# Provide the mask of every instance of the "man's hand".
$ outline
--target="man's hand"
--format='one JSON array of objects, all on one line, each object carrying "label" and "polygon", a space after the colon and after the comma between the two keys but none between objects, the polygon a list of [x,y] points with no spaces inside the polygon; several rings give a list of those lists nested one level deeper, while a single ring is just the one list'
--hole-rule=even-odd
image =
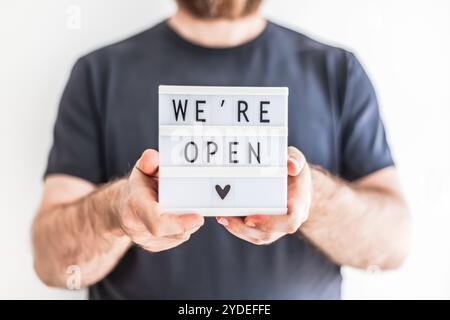
[{"label": "man's hand", "polygon": [[193,214],[178,215],[167,213],[163,213],[160,208],[158,202],[158,180],[159,154],[157,151],[149,149],[144,152],[132,171],[126,183],[123,185],[119,194],[119,205],[116,213],[117,217],[117,221],[124,233],[130,237],[132,241],[146,250],[153,252],[157,252],[169,249],[175,247],[188,240],[191,234],[198,230],[204,224],[204,219],[201,215]]},{"label": "man's hand", "polygon": [[203,217],[194,214],[182,215],[172,215],[168,213],[162,213],[157,202],[159,155],[155,150],[146,150],[138,161],[130,176],[102,186],[98,188],[86,180],[61,174],[50,175],[46,179],[42,203],[32,227],[32,238],[35,270],[43,282],[50,286],[65,287],[67,278],[67,267],[75,265],[81,268],[81,287],[91,285],[104,278],[114,267],[133,242],[151,252],[157,252],[175,247],[186,241],[204,222]]},{"label": "man's hand", "polygon": [[302,223],[308,218],[311,201],[311,175],[310,170],[305,158],[301,152],[294,147],[288,147],[288,197],[287,201],[288,211],[287,215],[272,216],[262,215],[252,215],[245,218],[239,217],[217,217],[217,221],[223,225],[229,232],[242,239],[258,245],[269,244],[287,234],[292,234],[297,232]]}]

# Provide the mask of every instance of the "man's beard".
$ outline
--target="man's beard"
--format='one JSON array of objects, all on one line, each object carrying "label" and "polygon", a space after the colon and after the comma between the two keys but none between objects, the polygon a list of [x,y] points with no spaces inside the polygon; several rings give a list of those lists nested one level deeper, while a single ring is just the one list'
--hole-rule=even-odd
[{"label": "man's beard", "polygon": [[234,19],[246,16],[255,12],[259,7],[262,1],[263,0],[176,0],[179,6],[195,17],[203,19]]}]

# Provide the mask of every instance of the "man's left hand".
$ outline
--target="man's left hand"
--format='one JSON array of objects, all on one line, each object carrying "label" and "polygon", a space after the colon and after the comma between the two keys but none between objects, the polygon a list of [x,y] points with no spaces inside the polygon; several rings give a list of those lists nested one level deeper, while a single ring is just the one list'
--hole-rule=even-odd
[{"label": "man's left hand", "polygon": [[287,203],[288,213],[285,215],[252,215],[245,217],[216,217],[217,221],[225,227],[229,232],[238,237],[254,244],[261,245],[269,244],[273,242],[287,234],[292,234],[298,231],[302,223],[306,221],[309,215],[309,210],[311,202],[311,190],[312,190],[310,169],[303,154],[296,147],[288,147],[288,196]]}]

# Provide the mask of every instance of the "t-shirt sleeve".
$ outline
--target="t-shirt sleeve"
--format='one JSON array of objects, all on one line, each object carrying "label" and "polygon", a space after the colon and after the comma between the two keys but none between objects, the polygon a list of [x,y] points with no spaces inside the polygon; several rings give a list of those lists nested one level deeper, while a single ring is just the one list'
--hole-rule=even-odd
[{"label": "t-shirt sleeve", "polygon": [[51,174],[65,174],[75,176],[89,181],[95,184],[104,183],[104,165],[102,159],[102,145],[101,122],[100,115],[96,106],[94,96],[94,87],[92,81],[91,71],[88,63],[82,58],[75,63],[61,98],[56,121],[54,126],[53,143],[48,159],[47,167],[44,175],[45,177]]},{"label": "t-shirt sleeve", "polygon": [[375,91],[372,84],[362,66],[353,54],[349,53],[347,56],[347,78],[343,105],[341,142],[342,152],[341,166],[342,170],[342,176],[346,179],[351,180],[355,180],[372,173],[380,169],[394,165],[394,163],[386,136],[385,129],[380,114],[378,102]]}]

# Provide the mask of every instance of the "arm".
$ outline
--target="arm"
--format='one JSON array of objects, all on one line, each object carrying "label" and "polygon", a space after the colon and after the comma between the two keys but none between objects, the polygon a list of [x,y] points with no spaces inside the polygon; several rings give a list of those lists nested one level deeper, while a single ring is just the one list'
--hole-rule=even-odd
[{"label": "arm", "polygon": [[376,266],[382,269],[391,269],[399,267],[406,257],[409,249],[410,215],[406,204],[401,193],[396,171],[392,166],[378,171],[355,182],[349,183],[332,176],[319,168],[311,169],[313,191],[312,203],[309,218],[300,228],[303,234],[333,260],[337,263],[362,268]]},{"label": "arm", "polygon": [[376,265],[382,269],[397,268],[403,261],[408,253],[410,223],[409,212],[401,195],[394,169],[390,168],[381,170],[353,183],[349,183],[332,176],[321,169],[310,167],[299,150],[289,146],[288,179],[288,214],[284,216],[269,216],[255,215],[244,218],[232,217],[221,217],[217,220],[236,236],[255,244],[269,244],[283,236],[301,231],[306,237],[336,263],[361,268]]},{"label": "arm", "polygon": [[72,265],[76,265],[82,269],[82,285],[91,284],[104,277],[115,265],[131,244],[130,240],[112,219],[116,214],[115,207],[120,189],[126,180],[120,180],[97,189],[87,181],[74,177],[62,175],[52,175],[47,178],[45,182],[43,200],[32,227],[32,238],[34,253],[34,264],[36,272],[43,282],[48,285],[61,287],[65,286],[65,273],[67,268]]},{"label": "arm", "polygon": [[81,269],[81,286],[88,286],[102,279],[111,271],[133,242],[151,252],[166,250],[187,241],[192,233],[199,229],[204,220],[198,215],[175,216],[161,212],[157,202],[157,187],[158,153],[152,150],[145,152],[134,168],[130,176],[96,189],[93,185],[82,179],[63,175],[51,175],[46,179],[42,204],[32,226],[32,239],[35,270],[43,282],[51,286],[66,287],[66,271],[69,266],[76,265]]}]

